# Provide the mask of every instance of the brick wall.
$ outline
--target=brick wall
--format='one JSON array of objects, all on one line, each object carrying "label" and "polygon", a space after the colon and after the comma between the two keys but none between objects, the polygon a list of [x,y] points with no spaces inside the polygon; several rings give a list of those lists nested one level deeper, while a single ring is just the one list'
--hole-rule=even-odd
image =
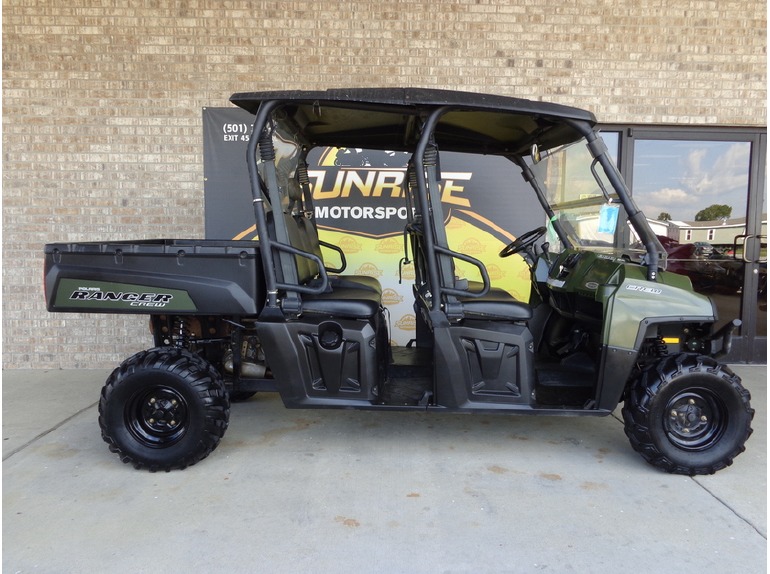
[{"label": "brick wall", "polygon": [[145,319],[103,315],[47,315],[41,287],[42,245],[48,241],[203,236],[201,107],[226,105],[232,91],[359,86],[422,86],[481,91],[588,107],[604,122],[766,126],[766,3],[761,0],[569,0],[459,1],[413,0],[320,2],[313,0],[265,2],[240,0],[71,0],[67,1],[4,0],[3,9],[3,367],[77,368],[110,366],[150,343]]}]

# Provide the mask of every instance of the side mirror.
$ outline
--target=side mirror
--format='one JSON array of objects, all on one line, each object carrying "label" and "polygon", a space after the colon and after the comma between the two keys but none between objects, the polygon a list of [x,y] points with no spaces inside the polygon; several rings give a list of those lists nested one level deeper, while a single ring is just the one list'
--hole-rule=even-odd
[{"label": "side mirror", "polygon": [[541,155],[537,144],[536,143],[532,145],[531,150],[531,156],[534,163],[538,163],[542,160]]}]

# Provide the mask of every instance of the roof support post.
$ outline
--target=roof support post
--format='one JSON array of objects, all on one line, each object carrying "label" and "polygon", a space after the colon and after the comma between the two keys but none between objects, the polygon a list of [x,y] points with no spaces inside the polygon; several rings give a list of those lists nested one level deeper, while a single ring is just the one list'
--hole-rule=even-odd
[{"label": "roof support post", "polygon": [[247,150],[247,163],[254,211],[267,290],[267,307],[277,307],[277,289],[275,272],[272,259],[271,239],[268,232],[266,213],[264,202],[264,194],[263,183],[259,175],[256,154],[259,137],[265,127],[272,112],[278,105],[278,101],[265,101],[260,106],[255,118]]},{"label": "roof support post", "polygon": [[451,270],[451,258],[438,252],[435,246],[447,247],[440,198],[436,174],[437,164],[437,151],[434,142],[433,133],[439,120],[450,108],[442,107],[434,110],[423,124],[422,132],[413,157],[416,175],[418,193],[417,198],[423,218],[425,248],[428,253],[427,261],[429,282],[432,292],[431,311],[438,311],[442,302],[442,287],[446,285],[452,288],[454,281]]}]

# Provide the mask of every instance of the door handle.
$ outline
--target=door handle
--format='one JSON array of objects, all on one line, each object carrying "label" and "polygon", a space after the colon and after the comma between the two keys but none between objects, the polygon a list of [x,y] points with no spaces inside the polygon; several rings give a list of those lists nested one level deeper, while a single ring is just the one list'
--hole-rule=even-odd
[{"label": "door handle", "polygon": [[[766,235],[745,234],[734,236],[733,251],[733,258],[738,260],[737,254],[739,245],[743,247],[740,259],[745,263],[754,264],[761,263],[765,263],[767,259],[762,259],[761,252],[762,240],[766,239]],[[760,252],[756,260],[752,260],[748,259],[746,254],[747,252],[747,244],[750,239],[754,239],[760,241],[759,250]],[[744,240],[740,243],[738,242],[742,239]]]},{"label": "door handle", "polygon": [[755,263],[767,263],[767,256],[763,259],[761,254],[762,252],[762,248],[763,240],[766,246],[766,239],[767,239],[766,235],[755,235],[755,237],[759,242],[759,254],[757,259]]},{"label": "door handle", "polygon": [[[747,264],[752,262],[746,258],[746,243],[749,238],[754,236],[750,234],[743,234],[741,235],[737,235],[734,237],[733,248],[733,259],[738,260],[738,247],[741,246],[743,247],[740,259]],[[739,243],[742,238],[743,241]]]}]

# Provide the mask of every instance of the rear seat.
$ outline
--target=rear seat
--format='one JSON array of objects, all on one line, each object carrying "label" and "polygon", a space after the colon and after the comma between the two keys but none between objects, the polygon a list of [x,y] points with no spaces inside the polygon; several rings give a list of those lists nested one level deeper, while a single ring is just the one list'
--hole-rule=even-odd
[{"label": "rear seat", "polygon": [[306,314],[317,314],[328,315],[341,318],[360,319],[370,319],[378,313],[381,307],[381,299],[380,295],[371,290],[360,288],[341,288],[337,287],[331,292],[322,293],[317,295],[303,295],[302,311]]},{"label": "rear seat", "polygon": [[[302,294],[302,314],[321,314],[344,318],[361,319],[370,319],[380,311],[382,289],[378,279],[369,276],[347,275],[329,275],[329,287],[326,292],[318,294]],[[282,210],[289,241],[293,247],[317,256],[323,261],[318,235],[312,221],[299,209],[292,208]],[[302,285],[312,285],[317,282],[319,272],[315,262],[305,257],[294,256],[298,283]],[[291,183],[288,197],[293,199],[297,197],[297,188]],[[271,210],[268,219],[269,225],[277,213]]]},{"label": "rear seat", "polygon": [[[333,249],[337,247],[320,241],[312,212],[304,209],[303,192],[299,183],[295,180],[290,180],[288,193],[290,201],[289,211],[294,220],[294,224],[298,231],[298,239],[301,244],[293,246],[315,255],[324,261],[321,247],[322,243]],[[329,274],[329,282],[332,288],[361,288],[373,291],[382,296],[382,287],[379,281],[374,277],[363,275],[335,274],[335,270],[327,268],[333,274]]]}]

